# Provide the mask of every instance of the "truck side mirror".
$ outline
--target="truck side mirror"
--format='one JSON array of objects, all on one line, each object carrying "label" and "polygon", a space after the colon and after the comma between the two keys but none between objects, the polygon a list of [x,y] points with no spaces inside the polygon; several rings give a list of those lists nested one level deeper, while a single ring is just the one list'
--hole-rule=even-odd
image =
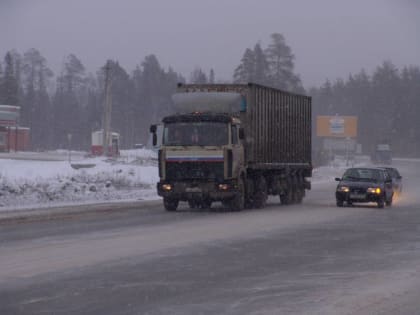
[{"label": "truck side mirror", "polygon": [[157,136],[156,132],[154,132],[152,138],[153,136],[152,141],[153,146],[156,146],[157,144]]},{"label": "truck side mirror", "polygon": [[157,145],[157,133],[156,135],[157,130],[157,126],[154,124],[150,126],[150,133],[154,134],[151,136],[153,137],[152,140],[152,145],[155,146]]},{"label": "truck side mirror", "polygon": [[241,140],[245,139],[245,135],[244,130],[243,128],[239,128],[239,139]]}]

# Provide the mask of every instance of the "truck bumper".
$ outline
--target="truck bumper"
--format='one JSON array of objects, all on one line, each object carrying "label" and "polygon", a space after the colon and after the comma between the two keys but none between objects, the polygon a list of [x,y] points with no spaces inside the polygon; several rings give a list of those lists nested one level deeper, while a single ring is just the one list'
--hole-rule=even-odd
[{"label": "truck bumper", "polygon": [[230,183],[222,183],[226,185],[227,189],[219,189],[219,183],[209,182],[200,183],[188,182],[159,182],[157,185],[157,189],[158,195],[166,198],[175,199],[183,201],[194,200],[203,200],[205,199],[215,201],[219,201],[226,200],[230,199],[234,197],[236,193],[236,188],[234,184]]}]

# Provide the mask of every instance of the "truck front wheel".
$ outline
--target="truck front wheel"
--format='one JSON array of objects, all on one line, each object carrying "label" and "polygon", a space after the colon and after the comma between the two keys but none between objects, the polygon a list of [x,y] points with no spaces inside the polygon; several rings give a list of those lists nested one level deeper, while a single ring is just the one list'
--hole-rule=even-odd
[{"label": "truck front wheel", "polygon": [[229,208],[233,211],[239,211],[243,210],[245,202],[245,188],[243,179],[241,177],[238,182],[238,190],[236,193],[235,197],[229,201]]},{"label": "truck front wheel", "polygon": [[166,211],[176,211],[179,203],[179,200],[175,199],[172,199],[164,197],[163,201],[164,203],[164,207]]}]

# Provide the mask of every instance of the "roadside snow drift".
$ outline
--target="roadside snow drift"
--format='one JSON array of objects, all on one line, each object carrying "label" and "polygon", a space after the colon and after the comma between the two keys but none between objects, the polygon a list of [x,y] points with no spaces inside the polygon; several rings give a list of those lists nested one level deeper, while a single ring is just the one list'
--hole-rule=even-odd
[{"label": "roadside snow drift", "polygon": [[[79,159],[72,161],[65,160],[61,161],[20,160],[14,159],[0,159],[0,209],[6,209],[34,207],[42,205],[52,205],[73,203],[96,202],[115,200],[138,200],[156,198],[155,184],[158,180],[158,176],[154,152],[147,150],[134,150],[130,151],[124,151],[121,157],[115,160],[107,159],[102,157]],[[66,154],[62,154],[63,159],[66,159]]]}]

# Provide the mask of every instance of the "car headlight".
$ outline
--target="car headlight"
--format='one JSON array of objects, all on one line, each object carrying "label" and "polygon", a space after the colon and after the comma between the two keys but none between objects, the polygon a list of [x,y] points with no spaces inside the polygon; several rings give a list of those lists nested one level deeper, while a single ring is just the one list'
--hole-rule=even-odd
[{"label": "car headlight", "polygon": [[337,191],[342,192],[348,192],[350,191],[349,187],[345,186],[339,186],[337,189]]},{"label": "car headlight", "polygon": [[381,189],[377,187],[376,188],[372,187],[370,188],[368,188],[367,191],[369,193],[379,194],[381,193]]}]

